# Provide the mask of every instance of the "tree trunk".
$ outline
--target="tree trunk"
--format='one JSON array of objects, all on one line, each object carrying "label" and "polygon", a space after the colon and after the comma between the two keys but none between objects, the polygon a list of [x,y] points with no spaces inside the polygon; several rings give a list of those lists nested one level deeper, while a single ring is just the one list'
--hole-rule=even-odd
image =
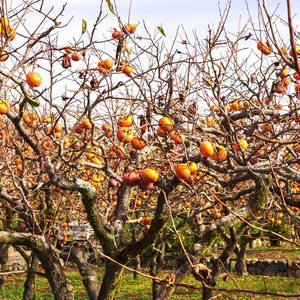
[{"label": "tree trunk", "polygon": [[114,300],[119,291],[122,275],[123,269],[122,267],[107,259],[106,258],[105,265],[105,273],[101,287],[99,295],[98,300]]},{"label": "tree trunk", "polygon": [[[2,270],[6,270],[8,267],[9,255],[9,251],[10,245],[0,244],[0,262],[1,268]],[[0,289],[3,289],[5,284],[6,275],[1,275],[0,278]]]},{"label": "tree trunk", "polygon": [[[164,264],[165,241],[163,240],[162,239],[159,245],[157,245],[158,250],[153,249],[152,252],[151,259],[150,274],[155,277],[158,276],[162,269]],[[159,293],[160,287],[156,281],[152,279],[152,299],[155,300],[157,299]]]},{"label": "tree trunk", "polygon": [[[23,300],[35,300],[36,298],[35,292],[36,280],[36,274],[34,274],[29,272],[28,271],[27,276],[24,286]],[[39,260],[37,256],[33,253],[32,252],[32,256],[30,269],[33,270],[38,270],[39,262]]]},{"label": "tree trunk", "polygon": [[26,233],[8,232],[0,230],[0,243],[6,244],[19,245],[23,245],[31,248],[39,259],[45,271],[45,274],[51,287],[55,300],[74,300],[73,286],[67,282],[65,272],[63,267],[58,256],[54,247],[48,242],[44,236],[34,235]]},{"label": "tree trunk", "polygon": [[238,275],[246,275],[247,273],[246,258],[246,254],[247,246],[248,242],[246,242],[242,241],[242,242],[240,245],[240,250],[237,257],[237,261],[236,264],[235,269],[238,273]]},{"label": "tree trunk", "polygon": [[[134,260],[133,262],[134,266],[134,270],[138,271],[140,268],[140,256],[138,255]],[[135,280],[138,279],[139,274],[135,272],[134,274],[134,278]]]},{"label": "tree trunk", "polygon": [[[70,258],[75,262],[79,269],[79,271],[82,277],[82,281],[84,285],[90,300],[97,300],[98,298],[99,293],[100,289],[99,283],[97,279],[97,275],[95,271],[91,268],[90,267],[85,257],[88,253],[88,248],[84,246],[80,247],[74,248],[71,249]],[[64,252],[60,252],[60,257],[66,261],[69,257],[69,253]]]}]

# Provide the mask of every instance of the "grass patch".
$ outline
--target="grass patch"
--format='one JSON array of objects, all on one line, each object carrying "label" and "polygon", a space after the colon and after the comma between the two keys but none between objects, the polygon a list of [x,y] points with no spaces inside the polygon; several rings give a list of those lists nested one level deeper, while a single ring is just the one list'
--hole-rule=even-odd
[{"label": "grass patch", "polygon": [[[299,293],[300,278],[253,276],[251,275],[240,277],[236,275],[232,275],[240,287],[245,289],[260,290],[264,291],[266,286],[267,291],[281,293],[294,294]],[[152,291],[152,280],[140,276],[136,281],[131,273],[125,270],[123,277],[120,293],[116,299],[118,300],[131,299],[147,300],[151,299]],[[7,276],[7,283],[4,290],[0,291],[0,299],[7,300],[17,300],[22,299],[23,291],[23,286],[25,279],[25,275],[19,275]],[[199,287],[199,291],[181,287],[177,287],[172,299],[189,299],[193,300],[200,299],[202,294],[201,283],[195,280],[192,276],[189,276],[182,282]],[[78,272],[67,272],[68,281],[74,285],[75,300],[88,300],[88,297],[81,281],[81,278]],[[46,279],[41,277],[37,277],[37,284],[36,288],[37,300],[54,300],[50,287]],[[278,297],[272,296],[247,294],[243,293],[234,293],[216,292],[216,295],[220,294],[219,299],[226,299],[226,294],[233,299],[262,299],[266,300],[273,299],[278,299]],[[235,285],[230,279],[229,282],[219,281],[218,287],[236,289]],[[98,268],[97,272],[100,282],[104,272],[104,268]],[[169,272],[164,271],[159,278],[165,278]],[[288,299],[296,300],[297,298],[293,297]],[[143,271],[147,274],[147,269]]]}]

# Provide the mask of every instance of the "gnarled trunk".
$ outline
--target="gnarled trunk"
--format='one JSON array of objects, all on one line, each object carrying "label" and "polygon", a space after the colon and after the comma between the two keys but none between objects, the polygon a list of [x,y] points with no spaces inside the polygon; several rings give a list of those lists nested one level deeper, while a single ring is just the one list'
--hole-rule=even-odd
[{"label": "gnarled trunk", "polygon": [[97,279],[97,275],[95,271],[91,268],[85,257],[88,253],[88,248],[84,246],[80,247],[74,248],[71,248],[71,250],[70,255],[66,252],[62,252],[60,253],[60,257],[65,260],[69,260],[69,255],[71,259],[75,262],[79,269],[79,271],[82,277],[82,281],[85,287],[90,300],[97,300],[98,298],[100,288],[99,283]]},{"label": "gnarled trunk", "polygon": [[247,273],[246,259],[246,255],[247,245],[249,241],[247,242],[242,241],[241,245],[240,243],[240,249],[237,258],[236,266],[235,267],[236,272],[237,270],[238,275],[246,275]]},{"label": "gnarled trunk", "polygon": [[102,282],[98,300],[111,300],[115,299],[120,287],[123,269],[122,267],[107,259],[106,258],[105,265],[105,274]]},{"label": "gnarled trunk", "polygon": [[[9,251],[10,245],[0,244],[0,265],[2,270],[4,270],[8,268],[9,255]],[[1,275],[0,278],[0,289],[3,289],[5,284],[6,275]]]},{"label": "gnarled trunk", "polygon": [[[35,300],[36,298],[35,292],[36,280],[36,274],[28,272],[27,275],[27,277],[24,286],[23,300]],[[38,270],[39,260],[37,256],[33,253],[32,252],[31,264],[30,269],[36,271]]]}]

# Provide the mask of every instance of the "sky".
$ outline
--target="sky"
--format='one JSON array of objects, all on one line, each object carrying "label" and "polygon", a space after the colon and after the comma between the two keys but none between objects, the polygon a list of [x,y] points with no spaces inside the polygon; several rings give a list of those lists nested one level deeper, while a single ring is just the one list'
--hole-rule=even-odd
[{"label": "sky", "polygon": [[[220,19],[220,12],[219,7],[223,11],[226,6],[227,0],[131,0],[111,0],[114,6],[114,10],[117,11],[123,23],[132,23],[139,24],[137,34],[146,32],[142,29],[144,21],[150,33],[154,32],[157,26],[161,26],[165,31],[166,35],[165,42],[171,44],[175,36],[178,26],[183,26],[188,36],[192,36],[195,31],[200,38],[207,36],[208,25],[212,28],[216,28]],[[74,0],[70,1],[62,0],[54,0],[56,1],[45,0],[44,11],[49,10],[53,5],[53,10],[50,15],[53,16],[60,10],[63,4],[67,4],[63,16],[59,19],[63,24],[72,18],[67,28],[63,28],[60,32],[60,40],[62,44],[67,41],[80,38],[82,19],[86,20],[88,29],[90,32],[100,10],[100,0]],[[235,33],[239,30],[239,26],[245,25],[249,17],[245,0],[232,0],[231,7],[227,23],[227,27],[229,32]],[[103,34],[110,36],[113,27],[118,28],[118,23],[116,17],[109,12],[106,2],[103,0],[102,13],[104,19],[100,24],[96,33],[96,37],[102,38]],[[285,0],[281,2],[274,0],[267,0],[267,4],[271,14],[278,7],[275,14],[286,20],[287,12]],[[254,22],[258,27],[258,8],[257,0],[247,0],[248,6]],[[300,12],[300,0],[291,0],[292,12]],[[35,26],[37,14],[35,12],[27,22]],[[294,18],[294,25],[300,24],[300,18],[298,14]],[[11,0],[12,5],[22,2],[21,0]],[[130,11],[130,20],[127,19]],[[283,25],[278,21],[279,26]]]},{"label": "sky", "polygon": [[[152,36],[157,30],[157,26],[162,27],[166,33],[166,37],[161,36],[161,41],[164,42],[169,50],[172,45],[178,28],[180,28],[179,38],[185,39],[184,31],[191,40],[194,40],[193,35],[196,33],[200,40],[206,39],[208,28],[216,29],[220,20],[220,16],[227,4],[227,0],[131,0],[111,0],[111,1],[123,24],[130,23],[139,24],[135,35],[146,36],[145,25]],[[57,13],[61,11],[63,5],[66,4],[63,14],[58,20],[65,24],[69,22],[68,26],[59,29],[58,46],[63,47],[69,44],[74,45],[75,41],[79,40],[81,36],[82,18],[87,22],[87,31],[90,33],[100,11],[100,6],[101,0],[74,0],[70,1],[62,0],[44,0],[43,12],[49,12],[50,17],[55,17]],[[256,29],[259,29],[258,14],[258,0],[232,0],[230,11],[226,24],[227,33],[234,39],[234,35],[246,24],[249,19],[249,15],[247,9],[247,3],[253,23]],[[96,40],[101,41],[110,37],[114,27],[119,29],[118,19],[109,10],[104,0],[102,6],[101,22],[97,28],[95,35]],[[283,39],[288,43],[289,39],[288,32],[283,20],[287,20],[287,14],[286,1],[267,0],[269,11],[273,16]],[[26,16],[26,26],[33,29],[42,20],[43,16],[33,11],[32,13]],[[292,12],[300,12],[300,0],[291,0]],[[293,23],[295,29],[300,23],[300,18],[298,14],[293,13]],[[247,47],[256,49],[257,40],[254,39],[247,43]],[[13,0],[10,3],[14,8],[17,4],[24,3],[24,0]],[[250,23],[246,29],[246,33],[254,32]],[[87,32],[81,37],[87,44]],[[177,42],[174,46],[179,49],[184,46]],[[44,25],[43,30],[53,24],[49,22]],[[17,44],[22,40],[17,37],[13,43]],[[111,52],[114,56],[115,45],[112,45]],[[265,35],[261,37],[265,41]],[[81,67],[80,62],[76,66]],[[45,80],[42,84],[47,84]]]}]

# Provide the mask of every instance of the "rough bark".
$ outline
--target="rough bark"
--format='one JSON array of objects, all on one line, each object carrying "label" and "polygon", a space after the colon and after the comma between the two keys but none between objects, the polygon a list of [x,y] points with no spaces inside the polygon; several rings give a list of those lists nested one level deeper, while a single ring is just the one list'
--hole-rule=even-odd
[{"label": "rough bark", "polygon": [[246,259],[246,252],[248,243],[252,240],[250,239],[245,236],[247,234],[249,234],[249,229],[245,231],[245,234],[243,237],[240,243],[239,252],[238,250],[237,260],[236,264],[235,269],[239,275],[245,275],[247,274]]},{"label": "rough bark", "polygon": [[[133,262],[134,266],[134,270],[137,271],[140,269],[140,256],[137,256],[134,260]],[[135,272],[134,274],[134,278],[135,280],[138,279],[139,274]]]},{"label": "rough bark", "polygon": [[[9,251],[10,245],[0,244],[0,262],[1,268],[2,270],[6,270],[8,267],[9,255]],[[0,289],[3,289],[5,284],[6,275],[1,275],[0,278]]]},{"label": "rough bark", "polygon": [[[212,269],[211,276],[206,282],[208,285],[213,287],[217,285],[217,282],[219,278],[220,273],[222,269],[222,265],[219,261],[220,260],[224,265],[227,262],[234,252],[234,250],[236,247],[238,241],[234,231],[232,229],[231,242],[231,243],[227,245],[223,252],[220,256],[218,261],[216,261]],[[203,286],[202,300],[207,300],[211,299],[214,295],[214,291],[210,289]]]},{"label": "rough bark", "polygon": [[[23,300],[35,300],[36,298],[35,290],[36,282],[36,274],[29,272],[28,271],[27,276],[24,286]],[[36,271],[38,270],[39,262],[39,260],[37,256],[33,253],[32,252],[31,264],[30,269]]]},{"label": "rough bark", "polygon": [[67,282],[65,273],[63,267],[57,254],[54,247],[49,243],[47,242],[46,237],[23,233],[14,233],[10,232],[0,231],[0,243],[6,244],[19,245],[23,245],[28,247],[32,249],[37,256],[41,263],[45,272],[47,278],[52,290],[55,300],[74,300],[73,286]]},{"label": "rough bark", "polygon": [[[162,269],[164,264],[164,258],[165,244],[165,240],[161,240],[159,244],[160,245],[156,245],[157,249],[152,249],[151,257],[150,274],[155,277],[158,276]],[[152,280],[152,298],[153,300],[157,299],[157,298],[159,291],[160,286],[158,284],[155,280]]]},{"label": "rough bark", "polygon": [[86,259],[86,257],[88,254],[88,248],[83,246],[82,247],[72,248],[70,253],[70,257],[69,257],[69,253],[63,252],[60,253],[60,257],[65,260],[69,259],[68,258],[72,259],[76,264],[82,277],[82,281],[84,285],[90,300],[97,300],[99,294],[100,288],[96,273],[90,266]]},{"label": "rough bark", "polygon": [[106,258],[105,265],[106,269],[104,277],[102,282],[98,300],[113,300],[116,296],[118,294],[121,282],[122,275],[123,269],[122,267],[107,259]]}]

